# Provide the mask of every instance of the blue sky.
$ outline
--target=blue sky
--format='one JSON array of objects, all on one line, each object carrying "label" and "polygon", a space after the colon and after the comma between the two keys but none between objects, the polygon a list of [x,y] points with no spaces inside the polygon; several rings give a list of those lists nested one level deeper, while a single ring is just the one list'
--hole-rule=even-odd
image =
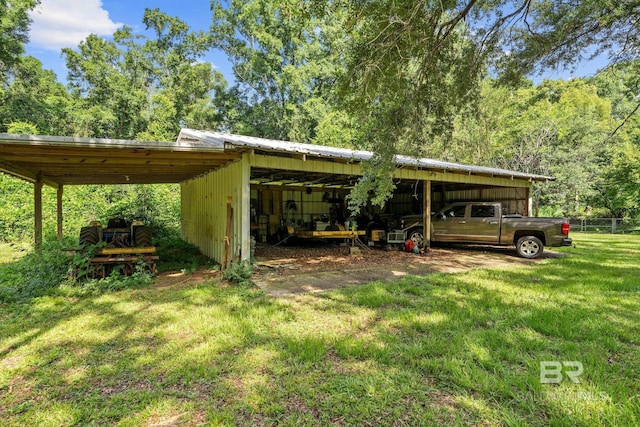
[{"label": "blue sky", "polygon": [[[158,8],[169,15],[178,17],[189,24],[192,30],[207,30],[211,23],[210,0],[157,0],[151,1],[127,0],[41,0],[41,4],[32,15],[33,22],[30,33],[30,42],[27,46],[27,53],[41,60],[45,68],[53,70],[61,81],[66,81],[66,70],[65,63],[60,51],[63,47],[74,47],[91,33],[108,38],[119,27],[125,24],[132,27],[135,32],[143,32],[142,16],[145,8]],[[592,75],[606,64],[605,57],[579,64],[573,72],[562,70],[548,70],[540,76],[532,76],[534,81],[538,82],[545,78],[556,79],[567,79],[573,76],[585,76]],[[225,77],[229,82],[233,81],[231,66],[222,52],[210,52],[204,59],[212,63]]]},{"label": "blue sky", "polygon": [[[122,25],[127,25],[133,28],[135,33],[145,31],[142,19],[145,8],[158,8],[169,15],[178,17],[189,24],[191,30],[207,30],[211,23],[210,0],[156,0],[152,1],[128,0],[41,0],[41,4],[32,14],[32,23],[30,33],[30,42],[27,46],[27,53],[42,61],[44,68],[53,70],[61,81],[65,81],[67,73],[64,58],[60,52],[63,47],[75,47],[91,33],[108,38]],[[210,62],[231,81],[233,77],[230,64],[222,52],[210,52],[204,59]]]}]

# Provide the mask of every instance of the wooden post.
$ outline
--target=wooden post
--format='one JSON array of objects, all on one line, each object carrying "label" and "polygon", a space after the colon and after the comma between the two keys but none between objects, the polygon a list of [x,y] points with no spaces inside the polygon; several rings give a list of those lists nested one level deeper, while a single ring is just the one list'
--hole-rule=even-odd
[{"label": "wooden post", "polygon": [[526,188],[526,194],[527,202],[526,200],[527,205],[526,209],[527,211],[525,215],[526,216],[533,216],[533,202],[532,191],[531,186],[530,186]]},{"label": "wooden post", "polygon": [[34,235],[35,245],[35,250],[39,252],[42,247],[42,237],[43,233],[42,228],[42,188],[43,186],[42,173],[38,173],[36,181],[34,184],[34,219],[35,231]]},{"label": "wooden post", "polygon": [[423,222],[424,226],[423,232],[424,238],[424,247],[426,251],[430,248],[431,232],[431,180],[427,180],[423,182],[423,191],[424,213],[424,218]]},{"label": "wooden post", "polygon": [[62,241],[63,235],[63,185],[59,185],[57,191],[57,235],[58,241]]},{"label": "wooden post", "polygon": [[227,205],[226,226],[225,245],[223,257],[223,269],[228,268],[231,262],[232,257],[233,239],[233,216],[232,197],[227,197]]}]

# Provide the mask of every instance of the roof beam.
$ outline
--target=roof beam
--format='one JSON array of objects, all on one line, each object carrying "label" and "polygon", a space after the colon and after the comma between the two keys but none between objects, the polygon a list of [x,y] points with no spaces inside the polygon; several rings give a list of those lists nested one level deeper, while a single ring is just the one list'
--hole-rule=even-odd
[{"label": "roof beam", "polygon": [[187,165],[191,166],[200,165],[221,165],[227,163],[227,159],[206,159],[201,158],[193,159],[185,159],[180,157],[159,159],[155,158],[144,158],[126,157],[126,158],[99,156],[57,156],[51,155],[46,157],[30,155],[6,155],[2,154],[4,161],[15,163],[21,163],[33,165],[71,165],[75,166],[90,165],[93,167],[96,165],[148,165],[168,166]]},{"label": "roof beam", "polygon": [[[0,160],[0,171],[8,174],[17,178],[22,179],[31,183],[34,183],[38,181],[38,175],[40,171],[36,172],[31,171],[18,165]],[[41,182],[55,189],[57,189],[59,185],[58,183],[41,174]]]}]

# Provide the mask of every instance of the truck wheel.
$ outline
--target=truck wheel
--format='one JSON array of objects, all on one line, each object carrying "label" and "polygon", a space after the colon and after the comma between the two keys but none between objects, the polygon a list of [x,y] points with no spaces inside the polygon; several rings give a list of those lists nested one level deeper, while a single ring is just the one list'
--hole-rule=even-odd
[{"label": "truck wheel", "polygon": [[531,259],[538,258],[542,255],[544,247],[542,241],[538,238],[534,236],[524,236],[517,241],[516,246],[516,251],[519,256],[524,258]]},{"label": "truck wheel", "polygon": [[135,247],[152,247],[152,232],[150,227],[144,226],[135,226],[134,229],[134,239]]},{"label": "truck wheel", "polygon": [[407,233],[408,239],[409,239],[413,241],[417,247],[422,248],[424,245],[424,237],[423,232],[421,228],[415,228],[411,230]]},{"label": "truck wheel", "polygon": [[90,227],[82,227],[80,232],[79,241],[79,246],[84,247],[98,244],[99,238],[99,231],[97,227],[93,227],[89,226]]}]

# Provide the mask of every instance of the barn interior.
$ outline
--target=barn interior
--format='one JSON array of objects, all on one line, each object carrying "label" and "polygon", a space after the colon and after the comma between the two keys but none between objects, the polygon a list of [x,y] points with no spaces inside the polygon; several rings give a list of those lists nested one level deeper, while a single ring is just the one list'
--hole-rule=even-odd
[{"label": "barn interior", "polygon": [[[351,222],[355,221],[359,230],[366,230],[371,224],[382,225],[387,231],[400,228],[400,217],[407,215],[421,214],[425,212],[424,199],[424,184],[422,180],[399,179],[394,181],[395,189],[392,195],[383,208],[369,202],[356,217],[350,216],[348,205],[348,195],[360,177],[352,176],[252,168],[251,173],[250,219],[251,227],[251,234],[257,242],[276,242],[285,238],[291,228],[298,230],[323,231],[340,224],[348,229]],[[501,202],[507,213],[527,214],[528,194],[527,188],[519,187],[503,187],[472,184],[462,184],[433,181],[431,187],[431,212],[437,212],[449,204],[460,201],[474,201]]]}]

